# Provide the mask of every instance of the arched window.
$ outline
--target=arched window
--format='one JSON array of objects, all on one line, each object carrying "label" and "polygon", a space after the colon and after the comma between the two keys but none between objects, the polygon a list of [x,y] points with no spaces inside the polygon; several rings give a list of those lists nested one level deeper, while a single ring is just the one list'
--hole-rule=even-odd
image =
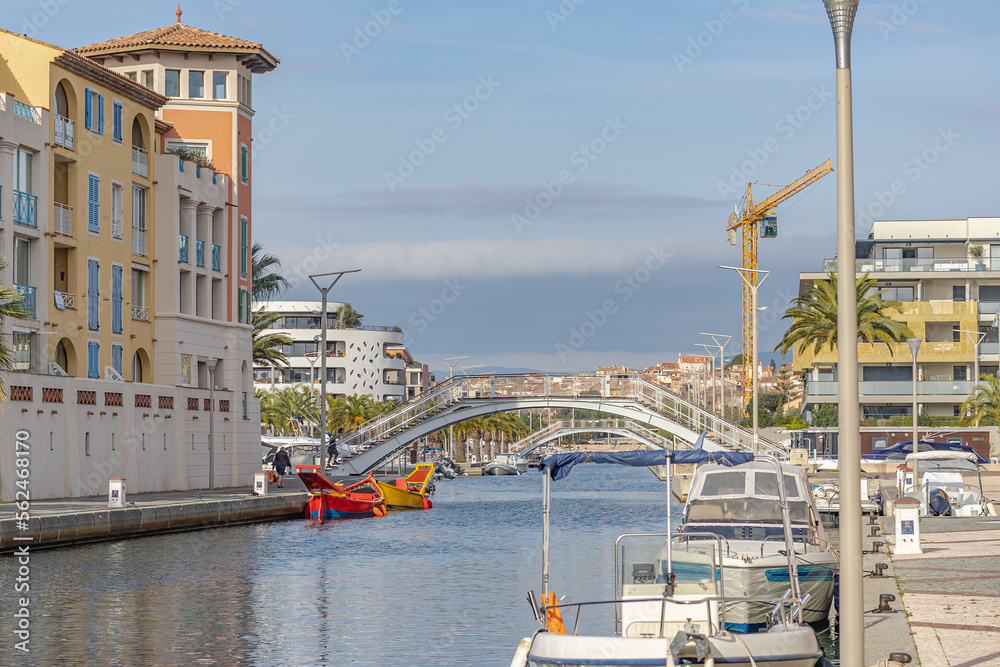
[{"label": "arched window", "polygon": [[132,129],[132,145],[139,148],[146,149],[142,127],[139,121],[138,116],[133,120]]},{"label": "arched window", "polygon": [[138,350],[133,357],[132,366],[132,382],[143,382],[143,378],[142,359]]},{"label": "arched window", "polygon": [[68,98],[62,83],[61,82],[56,85],[54,105],[56,114],[66,118],[70,118]]}]

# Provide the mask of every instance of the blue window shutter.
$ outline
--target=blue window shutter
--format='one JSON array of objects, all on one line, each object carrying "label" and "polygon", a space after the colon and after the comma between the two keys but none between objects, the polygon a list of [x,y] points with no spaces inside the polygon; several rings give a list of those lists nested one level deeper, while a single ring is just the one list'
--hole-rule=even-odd
[{"label": "blue window shutter", "polygon": [[123,373],[122,363],[123,359],[123,347],[120,345],[112,345],[112,366],[119,374]]},{"label": "blue window shutter", "polygon": [[96,260],[88,260],[88,285],[87,289],[88,301],[88,328],[92,330],[99,330],[99,262]]},{"label": "blue window shutter", "polygon": [[112,330],[116,333],[122,333],[123,329],[123,299],[122,282],[123,270],[121,266],[112,266]]},{"label": "blue window shutter", "polygon": [[88,344],[88,378],[95,379],[99,378],[99,342],[90,341]]},{"label": "blue window shutter", "polygon": [[122,142],[122,105],[118,102],[113,102],[113,140],[117,142]]},{"label": "blue window shutter", "polygon": [[98,133],[103,135],[104,131],[104,95],[98,95]]},{"label": "blue window shutter", "polygon": [[87,88],[85,90],[85,129],[92,129],[92,118],[93,114],[91,89]]},{"label": "blue window shutter", "polygon": [[100,232],[99,209],[99,177],[90,173],[88,183],[88,230],[96,232]]}]

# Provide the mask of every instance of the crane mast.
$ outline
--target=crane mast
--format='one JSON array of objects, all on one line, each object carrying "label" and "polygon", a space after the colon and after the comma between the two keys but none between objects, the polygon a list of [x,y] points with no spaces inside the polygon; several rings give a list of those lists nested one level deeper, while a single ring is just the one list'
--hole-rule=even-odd
[{"label": "crane mast", "polygon": [[730,215],[727,225],[727,233],[730,243],[735,245],[737,235],[742,232],[742,254],[743,268],[752,270],[746,272],[746,281],[742,281],[742,291],[743,377],[742,381],[744,414],[748,416],[748,403],[753,390],[753,369],[748,370],[756,343],[753,337],[753,314],[752,298],[753,288],[757,283],[758,254],[757,245],[758,238],[773,238],[777,236],[777,218],[774,208],[833,171],[832,163],[829,159],[822,164],[808,171],[801,177],[755,205],[752,190],[753,183],[748,183],[746,191],[735,212]]}]

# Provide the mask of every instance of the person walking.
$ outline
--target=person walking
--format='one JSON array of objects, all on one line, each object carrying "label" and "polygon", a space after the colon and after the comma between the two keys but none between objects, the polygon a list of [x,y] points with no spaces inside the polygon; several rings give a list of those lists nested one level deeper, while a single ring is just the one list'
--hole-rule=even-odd
[{"label": "person walking", "polygon": [[273,466],[276,472],[277,478],[277,485],[279,488],[283,488],[282,480],[287,468],[291,468],[291,461],[286,447],[281,447],[275,455],[273,461]]},{"label": "person walking", "polygon": [[337,448],[338,439],[334,435],[330,440],[327,451],[328,453],[328,457],[327,468],[331,467],[336,464],[339,457],[338,446]]}]

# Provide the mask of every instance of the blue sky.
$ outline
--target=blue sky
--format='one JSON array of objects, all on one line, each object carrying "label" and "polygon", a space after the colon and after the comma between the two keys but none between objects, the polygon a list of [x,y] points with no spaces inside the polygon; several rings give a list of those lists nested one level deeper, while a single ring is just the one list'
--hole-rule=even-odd
[{"label": "blue sky", "polygon": [[[464,363],[574,371],[617,363],[639,367],[699,351],[700,330],[734,335],[726,354],[740,351],[740,281],[715,265],[740,263],[739,248],[727,243],[724,224],[748,179],[783,185],[835,154],[834,45],[821,0],[615,0],[552,0],[484,2],[386,0],[329,3],[216,0],[182,4],[186,24],[261,42],[282,61],[277,70],[255,79],[254,236],[282,258],[288,276],[346,268],[363,269],[341,281],[330,298],[351,301],[369,323],[402,325],[414,356],[440,369],[446,356],[471,355]],[[869,218],[926,219],[997,215],[998,79],[1000,4],[986,0],[906,0],[889,4],[862,0],[854,36],[854,103],[858,234],[867,235]],[[780,237],[760,241],[760,267],[774,271],[762,288],[761,358],[767,361],[785,326],[776,320],[797,290],[797,276],[835,255],[835,178],[832,174],[779,209]],[[5,26],[63,46],[77,46],[172,23],[175,6],[168,2],[44,0],[7,13]],[[289,298],[315,298],[312,285],[297,279]],[[885,193],[897,179],[905,190],[890,202]]]}]

